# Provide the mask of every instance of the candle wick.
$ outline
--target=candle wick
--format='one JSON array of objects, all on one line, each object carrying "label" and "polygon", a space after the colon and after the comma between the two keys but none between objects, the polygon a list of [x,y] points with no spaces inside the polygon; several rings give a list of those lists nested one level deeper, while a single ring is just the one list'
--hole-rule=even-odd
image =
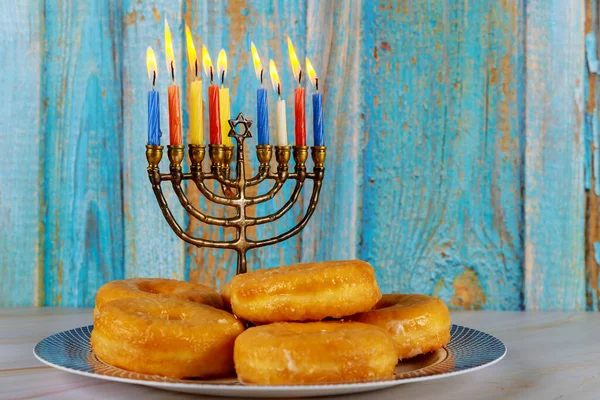
[{"label": "candle wick", "polygon": [[175,80],[174,71],[174,61],[171,61],[171,70],[172,78],[173,84]]},{"label": "candle wick", "polygon": [[152,88],[153,92],[154,91],[156,78],[156,72],[157,71],[153,70]]},{"label": "candle wick", "polygon": [[262,87],[263,81],[263,74],[264,70],[262,69],[261,68],[260,75],[260,83]]},{"label": "candle wick", "polygon": [[277,87],[277,91],[279,101],[281,98],[281,94],[280,85],[278,82]]},{"label": "candle wick", "polygon": [[319,81],[318,77],[315,78],[316,89],[317,93],[319,90]]},{"label": "candle wick", "polygon": [[299,87],[301,86],[302,74],[302,70],[300,70],[299,75],[298,81],[298,85]]},{"label": "candle wick", "polygon": [[210,81],[212,85],[213,82],[213,68],[214,67],[210,66]]},{"label": "candle wick", "polygon": [[196,58],[195,63],[195,75],[197,79],[198,76],[198,61]]},{"label": "candle wick", "polygon": [[224,86],[225,72],[225,70],[223,70],[221,76],[221,85]]}]

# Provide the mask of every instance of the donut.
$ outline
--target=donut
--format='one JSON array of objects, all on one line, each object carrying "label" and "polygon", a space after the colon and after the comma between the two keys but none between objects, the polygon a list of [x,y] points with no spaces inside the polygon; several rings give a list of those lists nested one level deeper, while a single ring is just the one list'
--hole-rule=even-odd
[{"label": "donut", "polygon": [[94,313],[107,302],[121,298],[174,298],[209,305],[222,310],[223,306],[220,294],[205,285],[170,279],[158,278],[129,278],[131,279],[115,280],[104,284],[97,292],[95,300],[95,308]]},{"label": "donut", "polygon": [[385,330],[371,325],[354,322],[345,322],[330,321],[301,323],[295,322],[283,322],[249,328],[236,339],[234,350],[235,368],[240,382],[247,384],[277,385],[296,384],[313,384],[372,381],[392,378],[397,360],[394,341]]},{"label": "donut", "polygon": [[91,337],[91,345],[98,358],[104,362],[114,366],[139,373],[164,376],[172,378],[207,377],[223,376],[233,372],[233,350],[235,339],[244,329],[242,323],[229,313],[206,305],[178,299],[164,298],[122,298],[105,303],[94,316],[94,327]]},{"label": "donut", "polygon": [[349,260],[347,261],[331,261],[311,263],[254,271],[235,276],[230,283],[230,295],[232,311],[239,317],[255,324],[290,321],[317,321],[328,317],[338,318],[369,310],[374,306],[381,297],[372,266],[364,261]]},{"label": "donut", "polygon": [[409,358],[440,349],[449,342],[451,323],[448,308],[444,302],[437,298],[419,294],[385,294],[371,311],[364,312],[348,318],[350,320],[375,325],[387,330],[397,342],[397,351],[399,359]]}]

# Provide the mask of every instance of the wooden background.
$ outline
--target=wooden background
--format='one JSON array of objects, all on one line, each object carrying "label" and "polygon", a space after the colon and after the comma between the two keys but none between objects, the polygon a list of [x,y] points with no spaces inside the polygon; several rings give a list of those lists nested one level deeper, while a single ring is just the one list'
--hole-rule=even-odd
[{"label": "wooden background", "polygon": [[[188,279],[218,286],[232,276],[235,254],[187,247],[170,230],[159,211],[146,176],[146,47],[153,46],[159,59],[163,130],[167,133],[166,92],[167,81],[164,65],[163,20],[167,16],[173,32],[179,83],[184,91],[189,81],[184,44],[184,21],[190,25],[197,45],[206,44],[214,58],[221,47],[229,54],[232,111],[254,116],[256,82],[250,61],[250,40],[254,40],[266,66],[269,57],[277,61],[289,106],[293,87],[284,35],[292,37],[300,57],[309,56],[321,76],[328,155],[325,189],[318,210],[302,234],[282,244],[252,252],[248,263],[255,268],[312,260],[362,258],[374,264],[382,290],[420,292],[438,295],[454,307],[468,309],[599,310],[598,269],[600,258],[600,164],[598,28],[598,0],[435,0],[375,1],[231,0],[224,2],[156,0],[76,2],[27,0],[0,3],[0,56],[3,66],[0,76],[0,141],[5,146],[0,162],[0,305],[90,306],[97,288],[107,280],[136,276],[158,276]],[[258,236],[271,235],[290,226],[301,213],[299,206],[277,226],[255,230]],[[222,235],[187,220],[179,207],[173,207],[188,231],[208,237]],[[275,210],[290,191],[288,187],[280,199],[260,211]],[[293,128],[293,109],[288,106],[288,127]]]}]

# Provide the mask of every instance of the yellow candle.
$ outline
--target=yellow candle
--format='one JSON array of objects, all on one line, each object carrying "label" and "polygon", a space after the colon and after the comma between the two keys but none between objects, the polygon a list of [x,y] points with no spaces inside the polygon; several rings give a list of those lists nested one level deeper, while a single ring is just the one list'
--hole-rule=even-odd
[{"label": "yellow candle", "polygon": [[229,88],[220,88],[219,91],[220,120],[221,125],[222,139],[223,144],[231,146],[232,142],[231,137],[229,137],[230,125],[229,127],[230,111],[230,101]]},{"label": "yellow candle", "polygon": [[222,143],[223,145],[232,146],[232,141],[229,136],[230,128],[229,124],[230,114],[230,101],[229,88],[224,87],[224,83],[227,70],[227,57],[225,52],[223,49],[218,53],[217,66],[218,73],[221,80],[221,87],[219,91],[220,125],[221,127]]},{"label": "yellow candle", "polygon": [[190,102],[190,144],[203,144],[203,114],[202,91],[202,80],[196,80],[191,83]]},{"label": "yellow candle", "polygon": [[198,78],[198,62],[194,44],[190,28],[186,25],[185,30],[186,34],[187,48],[189,66],[196,79],[191,83],[190,94],[190,107],[189,111],[190,115],[190,144],[203,144],[203,114],[202,91],[202,80]]}]

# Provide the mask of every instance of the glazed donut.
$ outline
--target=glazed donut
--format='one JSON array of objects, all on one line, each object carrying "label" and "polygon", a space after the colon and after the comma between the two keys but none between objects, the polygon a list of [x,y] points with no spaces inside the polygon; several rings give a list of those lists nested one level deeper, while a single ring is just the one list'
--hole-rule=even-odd
[{"label": "glazed donut", "polygon": [[94,327],[91,337],[91,345],[98,358],[111,365],[136,372],[175,378],[223,376],[233,372],[233,350],[235,339],[244,329],[242,323],[229,313],[206,305],[178,299],[162,298],[122,298],[104,304],[94,316]]},{"label": "glazed donut", "polygon": [[131,279],[116,280],[106,283],[98,290],[95,300],[95,308],[94,313],[107,302],[121,298],[174,298],[209,305],[222,310],[223,306],[220,294],[205,285],[170,279],[156,278],[129,278]]},{"label": "glazed donut", "polygon": [[348,319],[378,326],[388,331],[396,341],[398,358],[403,359],[437,350],[449,342],[451,325],[449,312],[445,303],[441,299],[419,294],[385,294],[375,306],[373,310],[352,316]]},{"label": "glazed donut", "polygon": [[315,321],[329,317],[338,318],[369,310],[374,306],[381,297],[372,266],[364,261],[352,260],[348,261],[331,261],[303,264],[255,271],[235,276],[230,283],[231,307],[236,316],[256,324],[286,321]]},{"label": "glazed donut", "polygon": [[240,382],[250,384],[278,385],[293,384],[313,384],[370,381],[392,378],[397,360],[395,352],[395,343],[388,333],[378,327],[354,322],[331,322],[290,323],[283,322],[249,328],[236,339],[234,350],[235,367]]}]

